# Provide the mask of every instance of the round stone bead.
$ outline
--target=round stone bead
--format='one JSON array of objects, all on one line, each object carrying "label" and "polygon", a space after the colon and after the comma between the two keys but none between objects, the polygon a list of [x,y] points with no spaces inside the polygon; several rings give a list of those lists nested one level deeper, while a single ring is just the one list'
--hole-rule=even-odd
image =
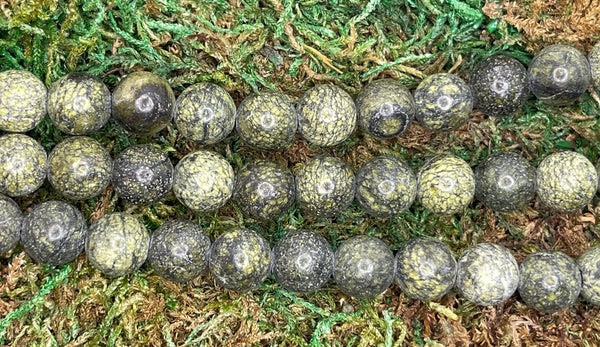
[{"label": "round stone bead", "polygon": [[537,169],[536,174],[536,179],[537,195],[544,204],[551,209],[562,212],[573,211],[582,208],[592,201],[598,186],[598,177],[596,169],[590,161],[583,155],[572,151],[564,151],[551,154],[542,160]]},{"label": "round stone bead", "polygon": [[276,220],[283,214],[288,211],[295,201],[295,190],[294,177],[290,170],[280,164],[272,161],[259,159],[246,164],[242,169],[240,169],[236,176],[233,198],[244,214],[252,218],[263,220]]},{"label": "round stone bead", "polygon": [[527,72],[524,66],[516,59],[505,55],[494,55],[484,60],[480,63],[472,70],[469,81],[473,94],[475,106],[488,116],[501,117],[512,115],[520,109],[528,98],[529,90],[527,76]]},{"label": "round stone bead", "polygon": [[525,258],[520,267],[521,276],[519,286],[519,293],[525,304],[539,311],[547,313],[551,313],[560,311],[573,305],[580,293],[582,280],[580,268],[575,261],[565,254],[558,251],[546,250],[530,254]]},{"label": "round stone bead", "polygon": [[476,183],[475,197],[487,207],[495,211],[504,212],[508,212],[516,210],[527,204],[535,195],[535,169],[527,160],[517,153],[511,152],[496,152],[485,159],[482,163],[478,165],[474,171]]},{"label": "round stone bead", "polygon": [[414,98],[416,106],[416,117],[423,126],[430,129],[438,131],[448,131],[453,130],[464,124],[469,117],[473,107],[473,99],[471,89],[468,84],[456,75],[445,73],[438,73],[428,77],[420,83],[414,93]]},{"label": "round stone bead", "polygon": [[0,193],[13,197],[23,196],[31,194],[41,187],[47,175],[48,162],[46,152],[42,146],[35,140],[27,135],[19,134],[7,134],[0,137]]},{"label": "round stone bead", "polygon": [[26,253],[37,262],[50,265],[61,265],[69,262],[75,259],[84,249],[85,240],[88,229],[85,219],[79,210],[66,202],[51,200],[34,206],[33,209],[24,217],[21,233],[21,242]]},{"label": "round stone bead", "polygon": [[578,258],[577,262],[581,270],[582,280],[582,285],[581,294],[582,298],[593,305],[600,306],[600,246],[596,246],[589,249]]},{"label": "round stone bead", "polygon": [[540,100],[546,103],[554,105],[566,105],[575,102],[586,90],[590,84],[591,76],[591,70],[590,65],[586,57],[579,51],[573,47],[560,44],[556,44],[547,47],[535,55],[529,66],[528,73],[529,86],[533,94]]},{"label": "round stone bead", "polygon": [[92,198],[98,195],[107,187],[110,182],[112,167],[112,160],[108,151],[97,141],[89,137],[79,136],[67,138],[55,146],[50,153],[48,160],[49,164],[48,175],[48,179],[54,189],[68,199],[77,200],[82,200]]},{"label": "round stone bead", "polygon": [[361,90],[356,99],[356,106],[358,113],[358,122],[363,132],[368,133],[375,137],[387,139],[395,137],[405,131],[414,118],[415,112],[415,105],[413,97],[409,90],[398,81],[391,79],[382,79],[371,82]]},{"label": "round stone bead", "polygon": [[593,86],[596,90],[600,91],[600,42],[598,42],[592,49],[589,54],[588,59],[591,69],[591,78]]},{"label": "round stone bead", "polygon": [[110,213],[99,218],[90,226],[85,245],[85,251],[89,261],[94,267],[110,277],[117,277],[130,274],[141,267],[146,259],[148,252],[150,237],[144,225],[133,216],[125,213]]},{"label": "round stone bead", "polygon": [[236,291],[248,291],[256,288],[265,280],[269,273],[271,261],[271,250],[266,239],[254,231],[243,228],[234,228],[225,232],[216,239],[210,249],[209,256],[209,268],[212,275],[222,286],[228,289]]},{"label": "round stone bead", "polygon": [[455,259],[447,245],[435,239],[427,238],[415,238],[404,244],[398,251],[396,255],[396,269],[395,278],[398,285],[408,297],[425,301],[429,301],[437,299],[449,292],[454,286],[456,278],[457,263]]},{"label": "round stone bead", "polygon": [[384,292],[391,284],[394,278],[394,255],[384,242],[374,237],[363,235],[358,235],[348,239],[341,244],[336,251],[334,257],[334,270],[333,274],[335,281],[341,290],[345,293],[359,299],[363,299],[372,298]]},{"label": "round stone bead", "polygon": [[49,90],[47,107],[49,116],[55,126],[64,133],[71,135],[83,135],[91,133],[98,130],[104,126],[110,117],[111,113],[111,95],[109,90],[100,79],[86,73],[76,72],[72,72],[58,80]]},{"label": "round stone bead", "polygon": [[175,167],[173,183],[173,191],[178,200],[187,207],[197,212],[204,212],[218,209],[226,203],[232,195],[234,186],[234,173],[230,164],[220,155],[212,151],[206,150],[198,150],[183,157]]},{"label": "round stone bead", "polygon": [[21,70],[7,70],[0,73],[0,130],[8,132],[16,132],[23,133],[33,129],[38,125],[46,114],[47,94],[47,90],[42,81],[30,72]]},{"label": "round stone bead", "polygon": [[356,198],[360,204],[370,215],[381,218],[389,218],[397,215],[408,209],[414,201],[417,189],[417,182],[415,174],[407,163],[401,159],[389,156],[382,156],[373,158],[364,164],[358,171],[356,177]]},{"label": "round stone bead", "polygon": [[488,306],[500,304],[509,298],[517,289],[519,285],[519,267],[514,257],[509,250],[499,245],[490,243],[481,243],[468,248],[459,258],[458,262],[456,286],[462,295],[469,301],[482,306]]},{"label": "round stone bead", "polygon": [[355,192],[355,178],[353,173],[349,166],[339,158],[327,156],[318,156],[307,161],[297,172],[295,177],[296,181],[296,194],[298,202],[302,208],[312,214],[322,217],[333,217],[339,214],[351,204],[354,198]]},{"label": "round stone bead", "polygon": [[333,252],[329,243],[325,238],[314,232],[303,230],[289,232],[280,239],[273,249],[273,273],[277,282],[284,288],[291,291],[300,292],[311,292],[315,291],[325,284],[330,277],[333,270]]},{"label": "round stone bead", "polygon": [[239,135],[246,145],[263,150],[276,150],[282,148],[289,147],[294,139],[298,124],[296,112],[291,99],[284,94],[272,91],[264,91],[250,95],[244,99],[237,109],[236,121],[236,128]]},{"label": "round stone bead", "polygon": [[6,196],[0,194],[0,256],[7,253],[16,246],[19,241],[23,215],[18,205],[13,200]]},{"label": "round stone bead", "polygon": [[449,215],[461,212],[468,206],[474,197],[475,187],[475,181],[473,172],[469,165],[462,159],[453,155],[443,154],[432,158],[422,166],[417,176],[418,187],[417,192],[417,197],[423,206],[435,213]]},{"label": "round stone bead", "polygon": [[171,281],[178,282],[188,282],[199,276],[208,267],[208,254],[211,243],[209,238],[200,226],[190,221],[178,219],[170,221],[160,226],[157,230],[152,233],[148,255],[148,260],[156,274]]},{"label": "round stone bead", "polygon": [[221,87],[211,83],[199,83],[186,88],[180,95],[177,100],[174,113],[174,121],[177,128],[181,134],[186,138],[201,144],[214,144],[219,142],[229,135],[235,126],[235,115],[236,111],[235,104],[229,93]]},{"label": "round stone bead", "polygon": [[171,120],[175,102],[175,98],[172,90],[167,81],[156,75],[149,72],[142,71],[131,73],[121,80],[113,92],[112,97],[112,113],[115,120],[129,132],[140,135],[151,135],[158,132],[166,127]]},{"label": "round stone bead", "polygon": [[129,203],[146,205],[158,202],[170,191],[173,183],[173,167],[167,155],[158,147],[154,145],[147,144],[129,147],[122,151],[114,160],[111,178],[114,189],[120,198]]},{"label": "round stone bead", "polygon": [[339,144],[348,138],[354,130],[356,125],[357,115],[355,104],[351,96],[341,88],[334,85],[318,85],[305,92],[298,102],[297,107],[299,126],[299,130],[303,137],[309,142],[314,145],[321,146],[334,146]]}]

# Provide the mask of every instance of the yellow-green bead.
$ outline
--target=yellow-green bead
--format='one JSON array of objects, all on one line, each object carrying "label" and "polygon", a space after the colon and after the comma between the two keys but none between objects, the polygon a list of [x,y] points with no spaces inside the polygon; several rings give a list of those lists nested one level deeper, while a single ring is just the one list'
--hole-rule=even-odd
[{"label": "yellow-green bead", "polygon": [[31,130],[37,126],[46,114],[47,90],[42,81],[30,72],[21,70],[9,70],[0,72],[0,130],[11,132],[17,132],[22,133]]},{"label": "yellow-green bead", "polygon": [[13,197],[23,196],[31,194],[41,187],[46,177],[48,164],[47,155],[43,147],[35,140],[27,135],[19,134],[6,134],[0,138],[0,193]]},{"label": "yellow-green bead", "polygon": [[0,194],[0,256],[5,254],[15,247],[19,241],[22,221],[23,219],[23,215],[18,205],[13,200],[6,196]]},{"label": "yellow-green bead", "polygon": [[600,246],[596,246],[589,249],[578,258],[577,262],[581,270],[582,280],[581,296],[588,302],[596,306],[600,306]]}]

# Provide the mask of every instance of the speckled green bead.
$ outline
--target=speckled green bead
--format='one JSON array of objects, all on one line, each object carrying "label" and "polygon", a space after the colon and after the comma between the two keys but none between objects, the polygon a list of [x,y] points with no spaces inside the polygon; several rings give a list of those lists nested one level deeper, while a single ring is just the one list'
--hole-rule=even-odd
[{"label": "speckled green bead", "polygon": [[365,235],[358,235],[345,240],[337,249],[334,256],[334,267],[333,276],[338,287],[345,293],[359,299],[365,299],[372,298],[383,293],[392,283],[394,278],[394,255],[385,243],[377,238]]},{"label": "speckled green bead", "polygon": [[274,150],[287,147],[293,142],[298,125],[298,121],[295,109],[291,99],[284,94],[272,91],[264,91],[250,95],[243,100],[237,109],[236,120],[236,129],[241,139],[249,146],[264,150]]},{"label": "speckled green bead", "polygon": [[457,266],[457,275],[456,286],[462,295],[469,301],[482,306],[489,306],[496,305],[508,299],[517,290],[519,283],[519,267],[514,257],[508,249],[499,245],[490,243],[481,243],[468,248],[459,258]]},{"label": "speckled green bead", "polygon": [[469,165],[462,159],[453,155],[443,154],[432,158],[422,166],[417,176],[418,187],[417,192],[417,197],[423,206],[435,213],[448,215],[462,212],[470,203],[474,197],[475,187],[475,181],[473,172]]},{"label": "speckled green bead", "polygon": [[19,241],[21,226],[23,218],[23,215],[18,205],[13,200],[6,196],[0,194],[0,256],[5,254],[15,247]]},{"label": "speckled green bead", "polygon": [[476,182],[475,197],[487,207],[495,211],[504,212],[514,211],[522,207],[530,201],[535,195],[535,169],[527,160],[517,153],[511,152],[496,152],[488,157],[478,165],[474,171]]},{"label": "speckled green bead", "polygon": [[49,164],[48,175],[48,179],[54,189],[68,199],[77,200],[89,199],[98,195],[107,187],[110,181],[112,166],[112,160],[108,151],[97,141],[89,137],[77,136],[65,139],[54,147],[50,153],[48,160]]},{"label": "speckled green bead", "polygon": [[7,70],[0,73],[0,130],[11,132],[18,132],[22,133],[33,129],[38,125],[46,114],[47,90],[42,81],[30,72],[21,70]]},{"label": "speckled green bead", "polygon": [[456,278],[457,268],[457,263],[448,246],[442,242],[431,238],[415,238],[404,244],[398,251],[396,255],[396,266],[395,279],[397,284],[408,297],[425,301],[429,301],[437,299],[449,292],[454,286]]},{"label": "speckled green bead", "polygon": [[438,131],[448,131],[456,129],[464,123],[469,117],[473,107],[473,100],[471,88],[462,79],[455,75],[447,73],[438,73],[428,77],[420,83],[414,93],[414,98],[416,106],[416,117],[423,126],[430,129]]},{"label": "speckled green bead", "polygon": [[567,255],[559,251],[547,250],[533,253],[525,258],[520,267],[520,274],[519,293],[525,304],[539,311],[547,313],[551,313],[560,311],[573,305],[580,293],[582,280],[580,269],[576,262]]},{"label": "speckled green bead", "polygon": [[114,160],[111,179],[114,188],[119,197],[128,203],[145,205],[155,203],[161,200],[171,189],[173,182],[173,167],[167,155],[158,147],[154,145],[147,144],[129,147],[122,151]]},{"label": "speckled green bead", "polygon": [[226,90],[221,87],[211,83],[199,83],[186,88],[179,96],[176,102],[174,114],[174,122],[181,135],[186,138],[201,144],[214,144],[219,142],[229,135],[235,126],[235,115],[236,109],[234,101]]},{"label": "speckled green bead", "polygon": [[597,189],[598,183],[598,175],[596,170],[592,163],[583,155],[572,151],[565,151],[554,153],[544,158],[538,166],[536,173],[536,178],[537,194],[540,199],[547,207],[560,212],[573,211],[581,208],[590,203]]},{"label": "speckled green bead", "polygon": [[113,116],[121,126],[133,134],[146,135],[151,135],[158,132],[166,127],[171,120],[175,102],[175,98],[172,90],[167,81],[156,75],[149,72],[142,71],[140,72],[134,72],[129,74],[119,82],[112,94],[112,112]]},{"label": "speckled green bead", "polygon": [[315,291],[324,285],[331,276],[333,269],[334,254],[328,241],[320,235],[314,232],[303,230],[289,232],[283,236],[274,247],[273,252],[273,273],[277,282],[285,289],[296,292],[311,292]]},{"label": "speckled green bead", "polygon": [[588,56],[588,60],[591,68],[591,80],[594,87],[600,92],[600,41],[594,45]]},{"label": "speckled green bead", "polygon": [[243,228],[234,228],[225,232],[216,239],[210,249],[209,256],[209,268],[212,275],[222,286],[228,289],[236,291],[248,291],[256,288],[265,280],[269,273],[271,261],[271,250],[266,239],[254,231]]},{"label": "speckled green bead", "polygon": [[41,187],[46,177],[48,164],[46,151],[37,141],[30,137],[22,134],[6,134],[0,138],[0,193],[5,194],[12,197],[23,196],[31,194]]},{"label": "speckled green bead", "polygon": [[199,276],[208,267],[208,254],[211,243],[209,238],[198,224],[187,220],[183,220],[179,219],[168,222],[160,226],[157,230],[152,233],[148,255],[148,260],[156,274],[171,281],[178,282],[188,282]]},{"label": "speckled green bead", "polygon": [[321,146],[334,146],[339,144],[345,140],[351,135],[355,128],[357,119],[357,113],[354,101],[348,93],[339,87],[332,85],[318,85],[305,92],[298,102],[297,107],[299,126],[299,130],[303,137],[309,142],[314,145]]},{"label": "speckled green bead", "polygon": [[54,125],[64,133],[72,135],[83,135],[91,133],[103,127],[111,116],[111,95],[109,90],[100,79],[86,73],[76,72],[72,72],[58,80],[51,88],[48,93],[48,99],[47,108],[48,114]]},{"label": "speckled green bead", "polygon": [[252,218],[263,220],[276,220],[292,206],[295,201],[295,190],[294,177],[290,170],[282,165],[272,161],[259,159],[246,164],[243,168],[239,170],[236,176],[233,198],[244,214]]},{"label": "speckled green bead", "polygon": [[141,267],[147,257],[150,239],[150,236],[144,226],[138,219],[131,215],[124,213],[110,213],[99,218],[90,226],[85,245],[85,251],[89,261],[96,268],[106,275],[112,277],[117,277],[130,274]]},{"label": "speckled green bead", "polygon": [[401,159],[389,156],[382,156],[373,158],[364,164],[358,171],[356,175],[356,197],[361,206],[372,216],[382,218],[389,218],[398,215],[410,207],[414,201],[417,189],[417,183],[416,176],[408,164]]},{"label": "speckled green bead", "polygon": [[362,131],[370,134],[378,138],[390,139],[397,136],[404,132],[414,118],[415,112],[415,105],[413,97],[409,90],[398,81],[391,79],[382,79],[371,82],[361,90],[356,99],[356,106],[358,113],[358,123]]},{"label": "speckled green bead", "polygon": [[494,55],[484,60],[475,67],[471,72],[469,81],[473,94],[475,106],[488,116],[502,117],[511,115],[520,109],[528,98],[529,90],[527,76],[527,72],[524,66],[516,59],[505,55]]},{"label": "speckled green bead", "polygon": [[580,268],[582,277],[582,283],[581,294],[582,298],[593,305],[600,306],[600,246],[597,246],[590,248],[578,258],[577,263]]},{"label": "speckled green bead", "polygon": [[546,103],[554,105],[566,105],[575,102],[586,90],[590,84],[591,76],[591,70],[590,65],[587,59],[580,51],[573,47],[560,44],[556,44],[547,47],[534,56],[529,66],[528,73],[529,87],[533,94],[540,100]]},{"label": "speckled green bead", "polygon": [[179,161],[174,170],[173,191],[178,200],[187,207],[197,212],[203,212],[217,209],[224,205],[232,195],[234,186],[234,173],[230,164],[220,155],[212,151],[204,150],[199,150],[188,154]]},{"label": "speckled green bead", "polygon": [[317,216],[324,217],[333,217],[340,213],[352,203],[355,193],[355,178],[353,173],[349,166],[339,158],[327,156],[318,156],[305,162],[298,170],[295,177],[296,185],[296,197],[301,207],[308,212]]},{"label": "speckled green bead", "polygon": [[83,250],[88,229],[85,219],[79,210],[66,202],[50,200],[34,206],[24,219],[21,232],[21,242],[26,253],[36,262],[51,265],[62,265],[75,259]]}]

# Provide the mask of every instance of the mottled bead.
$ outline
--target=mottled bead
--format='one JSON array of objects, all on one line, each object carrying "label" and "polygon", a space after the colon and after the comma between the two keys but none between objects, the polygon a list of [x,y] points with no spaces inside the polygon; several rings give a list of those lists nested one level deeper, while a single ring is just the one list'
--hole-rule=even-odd
[{"label": "mottled bead", "polygon": [[0,130],[11,132],[17,132],[22,133],[31,130],[37,126],[46,114],[47,90],[42,81],[30,72],[21,70],[9,70],[0,72]]},{"label": "mottled bead", "polygon": [[475,67],[471,72],[469,81],[473,94],[474,102],[475,106],[488,116],[501,117],[511,115],[520,109],[528,98],[529,92],[527,77],[527,72],[524,66],[516,59],[505,55],[494,55],[484,60]]},{"label": "mottled bead", "polygon": [[370,134],[378,138],[389,139],[397,136],[404,132],[414,118],[415,112],[415,105],[413,97],[409,90],[398,81],[391,79],[382,79],[371,82],[361,90],[356,99],[356,106],[358,113],[358,123],[362,131]]},{"label": "mottled bead", "polygon": [[211,83],[199,83],[186,88],[177,99],[174,114],[174,122],[181,135],[186,138],[201,144],[214,144],[221,141],[230,134],[235,125],[235,114],[236,110],[234,102],[229,93],[221,87]]},{"label": "mottled bead", "polygon": [[418,187],[417,192],[417,197],[423,206],[435,213],[448,215],[462,212],[470,203],[474,197],[475,185],[475,181],[473,172],[469,165],[462,159],[455,156],[447,155],[439,155],[432,158],[422,166],[417,176]]},{"label": "mottled bead", "polygon": [[26,253],[36,262],[51,265],[62,265],[75,259],[83,250],[88,229],[85,219],[79,210],[66,202],[51,200],[34,206],[30,212],[24,217],[21,233],[21,242]]},{"label": "mottled bead", "polygon": [[382,293],[392,284],[394,277],[394,256],[392,252],[384,242],[377,238],[365,235],[358,235],[345,240],[337,249],[334,256],[334,267],[333,276],[338,287],[345,293],[359,299],[363,299],[372,298]]},{"label": "mottled bead", "polygon": [[56,145],[52,150],[48,158],[49,167],[48,172],[48,179],[54,189],[68,199],[77,200],[89,199],[98,195],[107,187],[110,181],[112,166],[112,160],[108,151],[97,141],[89,137],[78,136],[68,138]]},{"label": "mottled bead", "polygon": [[284,94],[272,91],[264,91],[250,95],[243,100],[237,109],[236,120],[236,129],[240,137],[245,144],[254,148],[265,150],[274,150],[287,147],[293,142],[298,124],[296,112],[291,99]]},{"label": "mottled bead", "polygon": [[527,160],[517,153],[511,152],[496,152],[488,157],[475,168],[474,173],[476,182],[475,197],[487,207],[495,211],[504,212],[508,212],[516,210],[522,207],[530,201],[535,195],[535,169]]},{"label": "mottled bead", "polygon": [[187,282],[199,276],[208,267],[208,254],[211,243],[209,238],[198,224],[187,220],[179,220],[168,221],[152,233],[148,255],[148,261],[157,275],[172,281],[179,282]]},{"label": "mottled bead", "polygon": [[234,186],[234,173],[230,164],[220,155],[214,152],[206,150],[198,150],[183,157],[175,167],[173,181],[173,191],[178,200],[187,207],[197,212],[203,212],[217,209],[224,205],[232,195]]},{"label": "mottled bead", "polygon": [[591,68],[591,80],[594,87],[600,92],[600,41],[592,48],[588,56],[588,60]]},{"label": "mottled bead", "polygon": [[85,245],[85,251],[89,261],[96,268],[106,275],[113,277],[117,277],[130,274],[139,269],[146,259],[150,240],[150,236],[142,223],[134,216],[124,213],[110,213],[99,218],[90,226]]},{"label": "mottled bead", "polygon": [[266,239],[254,231],[243,228],[234,228],[225,232],[216,239],[210,249],[209,256],[209,268],[212,275],[222,286],[228,289],[238,291],[248,291],[256,288],[265,280],[269,273],[271,261],[271,250]]},{"label": "mottled bead", "polygon": [[455,75],[447,73],[438,73],[428,77],[421,82],[414,93],[414,98],[416,106],[416,117],[423,126],[430,129],[438,131],[448,131],[456,129],[464,123],[469,117],[473,107],[473,99],[471,89],[462,79]]},{"label": "mottled bead", "polygon": [[239,170],[236,176],[234,189],[233,198],[244,214],[252,218],[263,220],[276,220],[290,208],[295,203],[295,190],[294,177],[290,170],[282,165],[272,161],[259,159],[248,163],[243,168]]},{"label": "mottled bead", "polygon": [[529,87],[533,94],[540,100],[546,103],[554,105],[566,105],[575,102],[586,90],[590,84],[591,76],[591,72],[590,65],[586,57],[579,51],[573,47],[560,44],[556,44],[547,47],[535,55],[529,66],[528,73]]},{"label": "mottled bead", "polygon": [[291,291],[300,292],[311,292],[315,291],[325,284],[330,277],[333,270],[333,260],[334,254],[328,241],[320,235],[314,232],[303,230],[289,232],[280,239],[273,249],[273,273],[277,282],[284,288]]},{"label": "mottled bead", "polygon": [[355,193],[355,178],[353,173],[349,166],[339,158],[327,156],[318,156],[305,162],[298,170],[295,177],[296,183],[296,197],[301,207],[308,212],[317,216],[324,217],[333,217],[340,213],[352,203]]},{"label": "mottled bead", "polygon": [[114,160],[111,179],[114,188],[119,197],[128,203],[145,205],[155,203],[161,200],[171,189],[173,182],[173,166],[167,156],[158,146],[148,144],[129,147],[122,151]]},{"label": "mottled bead", "polygon": [[167,81],[156,75],[149,72],[142,71],[131,73],[121,80],[114,90],[112,96],[112,112],[113,116],[121,126],[131,133],[142,135],[150,135],[158,132],[166,127],[172,118],[175,99],[173,92]]},{"label": "mottled bead", "polygon": [[538,166],[536,173],[536,177],[537,195],[544,204],[551,209],[562,212],[573,211],[582,208],[592,201],[598,186],[598,175],[596,170],[592,163],[583,155],[572,151],[564,151],[562,152],[554,153],[544,158]]},{"label": "mottled bead", "polygon": [[31,194],[41,187],[46,177],[48,164],[46,151],[37,141],[27,135],[19,134],[6,134],[0,138],[0,193],[13,197],[23,196]]},{"label": "mottled bead", "polygon": [[396,271],[395,276],[396,282],[401,289],[408,297],[425,301],[429,301],[437,299],[449,292],[454,286],[456,278],[457,267],[457,263],[448,246],[440,241],[430,238],[415,238],[404,244],[398,251],[396,255]]},{"label": "mottled bead", "polygon": [[600,246],[596,246],[589,249],[580,256],[577,261],[581,271],[582,279],[582,283],[581,294],[582,298],[593,305],[600,306]]},{"label": "mottled bead", "polygon": [[19,240],[22,221],[23,219],[23,215],[18,205],[13,200],[6,196],[0,194],[0,256],[5,254],[15,247]]},{"label": "mottled bead", "polygon": [[382,218],[389,218],[398,215],[410,207],[414,201],[417,189],[417,183],[416,176],[408,164],[401,159],[389,156],[382,156],[373,158],[364,164],[358,171],[356,175],[356,197],[361,206],[372,216]]},{"label": "mottled bead", "polygon": [[334,146],[339,144],[348,138],[354,130],[356,125],[357,115],[355,104],[351,96],[341,88],[334,85],[317,85],[304,93],[304,94],[298,102],[297,107],[299,126],[299,130],[303,137],[309,142],[314,145],[321,146]]},{"label": "mottled bead", "polygon": [[456,286],[462,295],[468,300],[478,305],[485,306],[496,305],[505,301],[517,290],[519,283],[519,267],[514,257],[509,250],[499,245],[490,243],[481,243],[468,248],[458,259]]},{"label": "mottled bead", "polygon": [[549,250],[546,250],[531,254],[525,258],[520,267],[520,273],[519,294],[526,305],[539,311],[547,313],[552,313],[560,311],[573,305],[580,293],[582,280],[580,269],[576,262],[564,253],[557,251]]},{"label": "mottled bead", "polygon": [[58,80],[51,88],[48,93],[47,111],[50,118],[55,126],[64,133],[72,135],[83,135],[91,133],[103,127],[111,116],[111,93],[105,85],[100,79],[86,73],[76,72],[72,72]]}]

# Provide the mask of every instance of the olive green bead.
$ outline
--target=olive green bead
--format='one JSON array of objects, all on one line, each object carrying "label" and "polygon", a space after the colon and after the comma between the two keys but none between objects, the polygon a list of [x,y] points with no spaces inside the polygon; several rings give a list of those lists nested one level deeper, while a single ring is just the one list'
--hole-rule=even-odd
[{"label": "olive green bead", "polygon": [[588,56],[588,60],[591,68],[591,80],[594,87],[600,92],[600,41],[594,45]]},{"label": "olive green bead", "polygon": [[41,187],[47,175],[48,161],[46,152],[42,146],[35,140],[27,135],[19,134],[7,134],[0,137],[0,193],[13,197],[23,196],[31,194]]},{"label": "olive green bead", "polygon": [[112,160],[108,151],[97,141],[89,137],[77,136],[65,139],[54,147],[50,153],[48,160],[49,164],[48,175],[48,179],[54,189],[68,199],[77,200],[82,200],[92,198],[98,195],[107,187],[110,182],[112,167]]},{"label": "olive green bead", "polygon": [[598,186],[598,174],[593,164],[584,155],[571,151],[564,151],[551,154],[542,160],[537,169],[536,176],[537,195],[544,204],[551,209],[562,212],[573,211],[582,208],[592,201]]},{"label": "olive green bead", "polygon": [[46,114],[47,94],[47,89],[41,80],[30,72],[21,70],[7,70],[0,73],[0,130],[11,132],[16,132],[23,133],[33,129],[40,123]]},{"label": "olive green bead", "polygon": [[91,133],[103,127],[111,116],[111,93],[105,85],[100,79],[86,73],[72,72],[58,80],[51,88],[48,93],[48,100],[47,107],[49,116],[55,126],[64,133],[72,135],[83,135]]},{"label": "olive green bead", "polygon": [[290,146],[294,139],[298,124],[296,112],[291,99],[284,94],[272,91],[264,91],[250,95],[244,99],[237,109],[236,120],[236,129],[240,137],[245,144],[254,148],[265,150],[274,150]]},{"label": "olive green bead", "polygon": [[16,246],[19,241],[22,221],[23,219],[23,215],[18,205],[13,200],[6,196],[0,194],[0,256],[7,253]]},{"label": "olive green bead", "polygon": [[235,126],[235,116],[236,108],[233,100],[227,91],[221,87],[211,83],[199,83],[186,88],[179,96],[176,102],[174,114],[174,122],[181,135],[188,139],[199,143],[208,145],[218,143],[229,135]]},{"label": "olive green bead", "polygon": [[582,285],[581,294],[582,298],[593,305],[600,306],[600,246],[597,246],[590,248],[579,257],[577,261],[581,271],[582,279]]},{"label": "olive green bead", "polygon": [[474,196],[475,188],[475,181],[473,172],[469,165],[462,159],[453,155],[443,154],[432,158],[422,166],[417,176],[418,187],[417,192],[417,197],[423,206],[435,213],[448,215],[462,212],[471,202]]}]

